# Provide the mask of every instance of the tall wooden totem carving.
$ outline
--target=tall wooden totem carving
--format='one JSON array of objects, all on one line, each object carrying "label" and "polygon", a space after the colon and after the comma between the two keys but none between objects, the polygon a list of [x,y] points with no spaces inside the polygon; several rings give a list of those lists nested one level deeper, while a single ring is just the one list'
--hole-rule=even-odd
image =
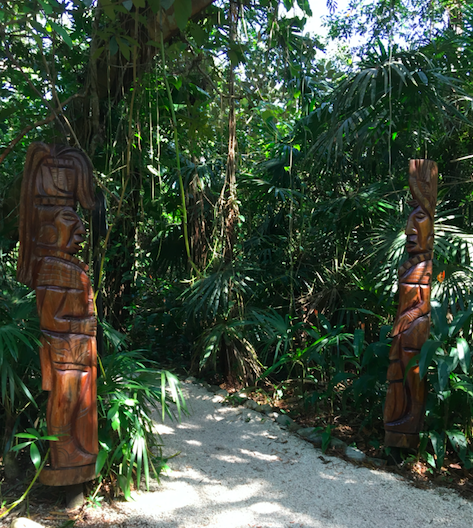
[{"label": "tall wooden totem carving", "polygon": [[418,366],[411,368],[405,377],[405,370],[410,360],[419,353],[430,332],[430,302],[434,232],[434,216],[437,197],[437,188],[438,172],[436,163],[429,160],[410,160],[409,173],[409,184],[413,200],[408,204],[413,208],[407,222],[406,233],[407,237],[406,248],[410,258],[398,269],[399,281],[399,302],[397,314],[392,331],[393,339],[389,355],[390,363],[387,376],[389,383],[384,411],[385,441],[386,446],[406,448],[416,448],[419,441],[419,434],[423,424],[425,409],[426,388],[425,381],[420,379]]},{"label": "tall wooden totem carving", "polygon": [[47,411],[48,434],[57,436],[59,440],[50,442],[50,465],[43,470],[40,477],[42,483],[53,486],[78,484],[95,478],[95,463],[98,450],[96,394],[96,319],[94,314],[93,293],[87,273],[88,267],[73,255],[79,251],[85,232],[83,224],[76,211],[77,203],[87,210],[94,207],[94,194],[91,163],[82,152],[72,148],[33,143],[28,150],[22,185],[20,209],[20,246],[17,275],[19,281],[35,289],[42,333],[40,354],[43,390],[49,391]]}]

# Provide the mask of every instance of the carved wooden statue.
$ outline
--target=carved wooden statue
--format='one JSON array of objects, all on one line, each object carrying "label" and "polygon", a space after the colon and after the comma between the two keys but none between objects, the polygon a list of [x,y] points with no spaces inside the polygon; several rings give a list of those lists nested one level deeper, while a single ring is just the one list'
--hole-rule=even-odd
[{"label": "carved wooden statue", "polygon": [[40,476],[41,483],[54,486],[78,484],[95,478],[95,463],[98,450],[96,394],[96,319],[94,314],[93,293],[87,273],[88,267],[73,255],[79,251],[85,232],[83,224],[76,211],[77,201],[83,208],[92,209],[94,205],[94,194],[91,163],[83,153],[75,149],[35,143],[28,150],[21,192],[20,215],[20,247],[17,274],[18,280],[36,290],[37,305],[42,333],[40,354],[43,390],[50,391],[47,409],[48,434],[58,436],[59,440],[50,442],[50,465],[43,470]]},{"label": "carved wooden statue", "polygon": [[413,209],[408,218],[406,230],[407,239],[406,246],[409,258],[399,269],[399,305],[392,332],[393,338],[389,356],[390,362],[387,377],[389,384],[384,410],[385,446],[408,448],[416,448],[423,423],[425,408],[426,387],[425,380],[420,379],[418,366],[411,367],[404,381],[406,367],[411,359],[419,353],[430,332],[430,302],[434,232],[434,216],[437,197],[437,184],[438,174],[436,162],[427,160],[410,160],[409,173],[409,185],[413,199],[409,204]]}]

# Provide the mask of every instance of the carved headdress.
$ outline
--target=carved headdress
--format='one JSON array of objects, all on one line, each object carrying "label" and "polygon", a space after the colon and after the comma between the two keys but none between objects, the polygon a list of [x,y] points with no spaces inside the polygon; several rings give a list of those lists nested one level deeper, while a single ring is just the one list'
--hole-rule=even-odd
[{"label": "carved headdress", "polygon": [[20,245],[17,273],[17,280],[29,286],[33,286],[33,276],[35,261],[35,250],[39,230],[38,219],[38,206],[68,206],[76,208],[78,201],[84,209],[93,209],[94,203],[93,167],[85,153],[74,148],[55,145],[47,145],[43,143],[32,143],[28,149],[21,190],[19,231]]},{"label": "carved headdress", "polygon": [[425,164],[425,160],[411,159],[409,165],[409,185],[413,198],[429,216],[433,220],[434,218],[437,195],[438,173],[437,164],[432,162]]}]

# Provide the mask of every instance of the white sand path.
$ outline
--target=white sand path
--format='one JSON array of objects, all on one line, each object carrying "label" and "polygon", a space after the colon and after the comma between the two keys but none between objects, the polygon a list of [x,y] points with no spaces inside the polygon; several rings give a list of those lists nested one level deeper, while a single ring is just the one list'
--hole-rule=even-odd
[{"label": "white sand path", "polygon": [[110,526],[176,528],[212,527],[227,528],[376,528],[421,528],[426,527],[473,528],[473,504],[447,489],[420,490],[394,474],[355,466],[340,459],[324,455],[310,444],[283,429],[263,415],[242,407],[232,408],[220,405],[221,398],[195,384],[183,384],[190,415],[178,423],[169,422],[157,426],[165,445],[165,454],[181,453],[169,461],[172,471],[162,476],[160,485],[154,482],[150,491],[134,493],[135,501],[117,504],[115,508],[92,510],[86,515],[88,525],[107,519]]}]

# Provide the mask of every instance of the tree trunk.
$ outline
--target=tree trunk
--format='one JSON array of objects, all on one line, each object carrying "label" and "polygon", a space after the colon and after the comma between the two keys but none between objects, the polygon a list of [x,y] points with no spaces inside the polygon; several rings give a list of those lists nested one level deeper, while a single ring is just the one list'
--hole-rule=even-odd
[{"label": "tree trunk", "polygon": [[[101,9],[106,9],[100,2],[96,8],[94,21],[87,81],[88,97],[78,100],[73,109],[73,115],[77,117],[73,125],[79,140],[80,145],[89,155],[99,171],[107,172],[107,167],[100,166],[107,157],[103,152],[102,145],[110,144],[112,139],[107,137],[107,133],[116,133],[109,124],[117,119],[115,115],[120,102],[131,93],[132,100],[129,112],[133,112],[133,103],[136,99],[140,84],[139,80],[152,63],[155,56],[160,50],[148,42],[161,42],[161,30],[164,42],[168,41],[179,31],[174,19],[174,6],[165,11],[154,14],[150,8],[144,9],[133,8],[128,14],[116,14],[120,22],[121,34],[131,35],[138,44],[127,58],[119,51],[112,56],[107,51],[108,42],[103,40],[100,25],[106,15]],[[110,246],[117,252],[113,257],[113,269],[109,269],[103,283],[107,300],[106,312],[109,318],[113,315],[113,321],[109,319],[117,328],[124,329],[128,313],[127,306],[130,301],[136,250],[135,245],[141,183],[127,160],[127,173],[123,181],[128,181],[128,196],[126,206],[121,209],[122,219],[116,219],[118,223],[113,229]],[[192,0],[192,18],[209,5],[214,0]],[[133,141],[132,121],[135,117],[131,115],[128,128],[128,142]],[[122,137],[126,136],[127,132],[123,126]],[[129,155],[131,155],[130,145],[128,145]],[[145,16],[146,24],[142,23]],[[105,49],[100,53],[100,47]]]}]

